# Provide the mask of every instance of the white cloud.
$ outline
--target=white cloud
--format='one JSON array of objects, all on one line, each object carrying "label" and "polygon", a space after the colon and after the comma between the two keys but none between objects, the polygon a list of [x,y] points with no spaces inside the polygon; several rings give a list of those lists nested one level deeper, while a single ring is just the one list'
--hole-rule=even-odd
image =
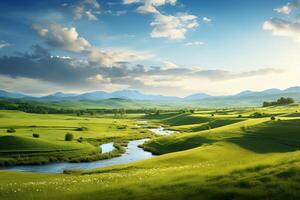
[{"label": "white cloud", "polygon": [[295,0],[294,2],[290,2],[283,6],[279,8],[274,9],[274,11],[275,11],[279,13],[288,15],[289,14],[295,9],[300,7],[300,0]]},{"label": "white cloud", "polygon": [[91,47],[90,43],[84,38],[83,37],[79,37],[78,32],[77,32],[75,27],[64,27],[58,24],[50,24],[49,26],[45,28],[40,26],[41,25],[33,25],[33,28],[38,31],[36,32],[40,35],[39,36],[46,39],[46,43],[51,46],[73,52],[81,52],[85,50],[90,47]]},{"label": "white cloud", "polygon": [[150,24],[153,28],[151,33],[151,37],[156,38],[166,38],[174,40],[177,39],[184,39],[186,33],[189,29],[193,29],[198,27],[197,17],[186,13],[178,13],[175,15],[171,15],[163,14],[156,8],[168,4],[173,6],[177,4],[177,0],[123,0],[123,4],[143,4],[136,8],[139,13],[148,14],[152,14],[155,20]]},{"label": "white cloud", "polygon": [[195,41],[193,42],[189,42],[185,43],[185,46],[198,46],[206,44],[205,43],[201,41]]},{"label": "white cloud", "polygon": [[164,69],[168,69],[177,68],[178,66],[174,63],[170,61],[164,61],[163,63],[163,67]]},{"label": "white cloud", "polygon": [[108,15],[117,16],[121,16],[127,14],[127,10],[120,10],[114,11],[110,10],[106,10],[104,13]]},{"label": "white cloud", "polygon": [[152,32],[151,33],[151,37],[156,38],[166,38],[174,40],[181,39],[185,39],[185,35],[188,30],[191,29],[198,27],[197,18],[196,16],[187,14],[188,13],[181,13],[175,16],[171,15],[156,14],[154,21],[150,24],[153,28]]},{"label": "white cloud", "polygon": [[156,7],[161,6],[168,4],[173,5],[173,6],[176,5],[177,0],[123,0],[123,4],[128,5],[128,4],[132,4],[141,3],[142,5],[137,8],[137,11],[141,13],[159,13],[159,12],[156,8]]},{"label": "white cloud", "polygon": [[107,51],[101,50],[97,48],[94,48],[90,51],[89,56],[89,61],[95,63],[96,63],[100,66],[105,67],[113,67],[122,66],[122,62],[123,63],[138,61],[145,60],[151,57],[152,57],[152,55],[144,53],[136,52],[128,50],[115,50],[117,51],[109,50]]},{"label": "white cloud", "polygon": [[102,76],[104,75],[98,74],[94,75],[96,76],[92,76],[88,78],[88,80],[93,81],[99,82],[102,83],[110,83],[111,79],[110,81],[110,78],[106,78]]},{"label": "white cloud", "polygon": [[97,0],[81,0],[77,3],[69,6],[67,4],[63,4],[63,6],[68,6],[69,10],[70,9],[74,17],[74,19],[78,20],[83,18],[85,17],[89,20],[97,20],[99,19],[95,16],[100,13],[100,5]]},{"label": "white cloud", "polygon": [[3,48],[10,46],[11,45],[7,42],[2,40],[0,42],[0,49]]},{"label": "white cloud", "polygon": [[139,3],[143,1],[140,0],[123,0],[123,4],[126,5],[135,3]]},{"label": "white cloud", "polygon": [[274,18],[265,22],[264,21],[263,28],[264,30],[268,30],[272,32],[272,35],[276,36],[280,36],[287,37],[295,41],[296,42],[300,42],[300,23],[298,22],[292,22],[285,20],[277,18]]},{"label": "white cloud", "polygon": [[144,3],[144,5],[138,7],[137,10],[138,12],[143,13],[159,13],[159,12],[156,8],[156,7],[161,6],[168,4],[173,5],[173,7],[176,3],[176,0],[145,0]]},{"label": "white cloud", "polygon": [[213,20],[212,19],[207,17],[203,17],[202,21],[205,23],[209,23]]}]

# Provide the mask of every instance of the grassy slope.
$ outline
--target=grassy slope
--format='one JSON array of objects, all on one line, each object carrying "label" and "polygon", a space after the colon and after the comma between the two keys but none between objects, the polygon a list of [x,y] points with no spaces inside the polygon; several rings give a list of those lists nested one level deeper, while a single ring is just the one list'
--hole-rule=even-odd
[{"label": "grassy slope", "polygon": [[[299,141],[300,137],[299,133],[300,127],[299,118],[295,117],[291,118],[281,117],[281,121],[270,121],[269,118],[250,119],[213,129],[194,133],[180,134],[154,140],[159,146],[158,150],[171,151],[177,151],[184,144],[188,150],[163,155],[155,158],[126,165],[111,167],[69,175],[46,175],[0,171],[0,199],[126,199],[284,199],[299,199],[300,162]],[[273,114],[293,113],[295,108],[283,107],[263,110]],[[203,141],[199,139],[205,139],[210,141]],[[195,146],[194,141],[199,141]],[[13,181],[10,177],[14,177]]]},{"label": "grassy slope", "polygon": [[[152,136],[150,132],[143,130],[137,130],[135,126],[135,121],[128,119],[115,119],[108,117],[100,118],[78,117],[63,115],[52,115],[30,114],[17,111],[0,111],[0,164],[4,165],[17,163],[22,164],[31,163],[40,164],[38,163],[52,162],[64,160],[67,161],[85,161],[99,159],[103,156],[99,154],[98,144],[108,141],[123,142],[128,140]],[[75,139],[71,142],[64,142],[65,133],[72,133]],[[14,128],[16,132],[8,135],[5,131],[9,128]],[[38,133],[41,138],[33,138],[32,133]],[[83,144],[76,141],[81,136],[84,140]],[[77,131],[81,127],[85,127],[84,131]]]}]

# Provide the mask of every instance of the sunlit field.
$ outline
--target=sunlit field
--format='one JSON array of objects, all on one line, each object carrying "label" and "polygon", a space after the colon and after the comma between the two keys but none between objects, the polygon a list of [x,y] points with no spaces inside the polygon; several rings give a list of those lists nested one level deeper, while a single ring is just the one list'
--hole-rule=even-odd
[{"label": "sunlit field", "polygon": [[[134,139],[140,137],[151,137],[151,133],[136,127],[141,121],[147,121],[151,124],[161,125],[178,132],[172,135],[155,137],[144,144],[143,148],[161,156],[128,164],[89,170],[79,170],[71,171],[66,174],[42,174],[6,171],[1,171],[0,191],[1,199],[134,199],[227,199],[249,199],[254,198],[279,199],[286,198],[295,199],[299,198],[300,159],[299,144],[300,117],[296,114],[300,107],[297,103],[293,105],[264,108],[246,109],[198,110],[193,113],[175,111],[163,113],[156,115],[136,115],[122,119],[110,117],[94,118],[84,118],[75,116],[30,114],[12,111],[1,111],[1,142],[8,138],[19,141],[15,145],[1,146],[1,159],[5,159],[7,151],[23,153],[30,149],[34,157],[35,151],[52,151],[59,148],[62,152],[73,151],[83,155],[87,149],[94,149],[88,139],[103,141],[113,138],[117,138],[121,141]],[[86,139],[83,143],[63,141],[65,132],[72,132],[76,138],[81,137]],[[265,116],[258,118],[252,117],[254,112],[263,112]],[[14,127],[17,132],[9,134],[4,132],[9,127]],[[86,131],[79,132],[74,130],[78,127],[88,127]],[[32,132],[40,132],[40,138],[32,138]],[[116,126],[127,124],[126,128],[120,130]]]},{"label": "sunlit field", "polygon": [[300,0],[50,0],[0,0],[0,200],[296,200],[300,198]]}]

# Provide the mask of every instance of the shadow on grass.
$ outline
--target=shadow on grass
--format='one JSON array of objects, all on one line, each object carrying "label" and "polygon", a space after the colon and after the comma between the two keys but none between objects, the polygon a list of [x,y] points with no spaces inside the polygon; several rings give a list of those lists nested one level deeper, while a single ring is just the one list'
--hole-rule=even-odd
[{"label": "shadow on grass", "polygon": [[238,137],[232,138],[227,139],[227,141],[231,142],[251,151],[258,153],[289,152],[295,151],[300,149],[300,120],[285,120],[283,121],[271,121],[263,123],[254,127],[248,128],[242,127],[243,134]]},{"label": "shadow on grass", "polygon": [[215,142],[215,140],[212,140],[204,137],[198,136],[196,137],[184,138],[184,140],[183,140],[179,138],[174,139],[171,137],[166,137],[153,140],[146,142],[142,147],[146,150],[151,152],[156,155],[159,155],[174,152],[186,150],[202,146],[203,145],[211,144]]}]

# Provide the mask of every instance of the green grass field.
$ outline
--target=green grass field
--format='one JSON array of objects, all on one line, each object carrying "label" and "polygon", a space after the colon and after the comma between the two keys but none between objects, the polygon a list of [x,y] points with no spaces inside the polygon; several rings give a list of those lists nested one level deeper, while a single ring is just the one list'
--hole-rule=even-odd
[{"label": "green grass field", "polygon": [[[78,117],[65,115],[52,115],[30,114],[17,111],[0,111],[0,165],[27,164],[38,164],[61,161],[91,161],[109,157],[106,155],[101,155],[98,146],[108,141],[122,144],[130,140],[151,137],[153,134],[145,129],[136,129],[136,121],[128,119],[115,119],[109,116],[105,116],[101,118]],[[70,133],[74,135],[74,140],[70,142],[65,141],[65,133]],[[16,131],[15,133],[7,133],[6,130],[13,127]],[[40,138],[34,138],[32,133],[38,133]],[[78,138],[82,138],[83,142],[77,142]]]},{"label": "green grass field", "polygon": [[[87,118],[59,115],[38,115],[19,112],[5,111],[0,112],[0,121],[1,131],[0,144],[5,144],[0,150],[4,152],[10,150],[22,151],[31,150],[40,151],[50,149],[79,149],[83,146],[93,148],[93,141],[127,140],[131,138],[146,137],[152,136],[148,132],[135,126],[138,120],[147,120],[149,124],[159,124],[179,132],[173,135],[154,138],[143,145],[144,148],[160,156],[138,162],[86,171],[76,171],[70,174],[40,174],[5,171],[0,171],[0,199],[106,199],[200,199],[300,199],[300,118],[298,114],[299,104],[294,105],[262,108],[230,109],[197,111],[193,114],[174,112],[148,116],[127,116],[127,119],[115,119],[110,117],[96,118]],[[81,137],[87,138],[84,143],[68,142],[63,141],[65,132],[72,132],[76,138]],[[8,127],[14,127],[17,131],[10,136],[5,132]],[[251,115],[256,112],[264,113],[261,118],[255,118]],[[40,132],[40,138],[32,138],[32,132]],[[79,127],[88,127],[84,132],[75,131]],[[117,129],[121,125],[127,125],[126,129]],[[270,120],[271,116],[275,116],[275,120]],[[10,142],[12,136],[16,141]]]}]

